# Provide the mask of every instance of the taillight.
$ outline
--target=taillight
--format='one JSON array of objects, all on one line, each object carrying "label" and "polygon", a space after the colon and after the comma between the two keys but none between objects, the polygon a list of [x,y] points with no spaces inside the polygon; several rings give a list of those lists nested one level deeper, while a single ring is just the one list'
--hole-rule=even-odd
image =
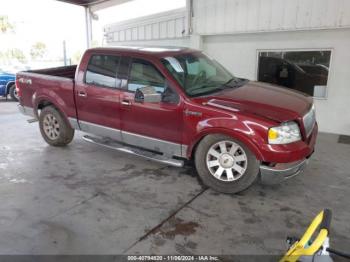
[{"label": "taillight", "polygon": [[19,97],[21,97],[21,91],[19,87],[19,82],[16,78],[15,85],[15,86],[18,98]]}]

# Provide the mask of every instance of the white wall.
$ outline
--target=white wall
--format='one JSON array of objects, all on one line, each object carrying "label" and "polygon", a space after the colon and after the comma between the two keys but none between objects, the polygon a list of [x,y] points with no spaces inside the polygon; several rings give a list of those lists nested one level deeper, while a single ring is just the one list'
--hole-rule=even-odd
[{"label": "white wall", "polygon": [[178,46],[185,47],[190,46],[190,37],[184,37],[180,38],[169,39],[149,40],[130,41],[116,42],[111,42],[107,45],[109,46],[169,46]]},{"label": "white wall", "polygon": [[328,28],[342,28],[350,26],[350,0],[193,0],[193,11],[194,15],[193,19],[194,29],[194,33],[204,35],[251,32],[282,31]]},{"label": "white wall", "polygon": [[170,39],[174,39],[186,37],[188,35],[187,28],[186,11],[185,7],[180,9],[172,10],[154,15],[142,17],[113,24],[108,25],[104,28],[107,44],[111,44],[135,41],[146,41]]},{"label": "white wall", "polygon": [[323,30],[267,33],[259,33],[251,34],[207,36],[203,38],[203,48],[208,54],[216,59],[231,71],[234,75],[256,80],[257,76],[257,51],[263,49],[323,49],[332,49],[332,58],[327,88],[328,94],[327,99],[315,99],[315,103],[320,130],[324,132],[338,133],[350,135],[350,33],[350,29],[339,29],[335,30]]}]

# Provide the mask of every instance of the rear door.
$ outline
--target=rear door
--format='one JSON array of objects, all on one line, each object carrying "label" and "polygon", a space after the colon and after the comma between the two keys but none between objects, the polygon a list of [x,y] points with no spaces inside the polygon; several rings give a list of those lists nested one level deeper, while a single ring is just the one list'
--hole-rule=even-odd
[{"label": "rear door", "polygon": [[[182,104],[180,98],[169,84],[165,77],[152,62],[144,59],[136,58],[132,58],[129,67],[129,75],[128,80],[124,85],[123,91],[121,95],[121,116],[122,138],[123,142],[167,154],[181,156],[182,154],[182,139],[183,115]],[[135,102],[134,98],[136,90],[145,86],[151,86],[155,88],[157,92],[161,93],[163,98],[161,102],[149,103],[151,102]]]},{"label": "rear door", "polygon": [[97,135],[109,137],[117,140],[121,140],[120,125],[120,89],[121,82],[117,77],[117,72],[120,62],[120,57],[116,56],[101,54],[93,54],[90,58],[88,65],[85,71],[85,75],[83,80],[76,84],[75,89],[75,94],[77,109],[77,113],[81,130]]}]

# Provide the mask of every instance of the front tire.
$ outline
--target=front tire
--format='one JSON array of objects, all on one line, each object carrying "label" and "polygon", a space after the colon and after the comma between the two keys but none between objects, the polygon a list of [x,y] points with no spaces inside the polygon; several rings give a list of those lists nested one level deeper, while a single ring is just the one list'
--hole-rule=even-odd
[{"label": "front tire", "polygon": [[11,100],[18,101],[19,101],[19,99],[16,89],[15,84],[13,84],[9,87],[9,91],[10,97],[13,99]]},{"label": "front tire", "polygon": [[201,141],[196,150],[195,155],[195,166],[200,177],[204,184],[219,192],[232,194],[240,192],[248,188],[256,179],[258,175],[260,163],[252,152],[241,142],[228,136],[216,134],[218,135],[208,135]]},{"label": "front tire", "polygon": [[49,145],[56,146],[65,146],[71,142],[74,136],[74,129],[72,129],[61,114],[54,106],[48,106],[43,108],[40,114],[39,121],[39,125],[41,134],[44,139]]}]

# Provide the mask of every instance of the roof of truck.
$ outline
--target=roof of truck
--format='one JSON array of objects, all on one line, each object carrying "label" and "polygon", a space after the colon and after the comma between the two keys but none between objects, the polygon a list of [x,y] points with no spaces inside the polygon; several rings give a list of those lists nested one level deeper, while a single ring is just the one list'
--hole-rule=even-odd
[{"label": "roof of truck", "polygon": [[92,52],[97,52],[95,51],[102,52],[111,53],[115,52],[118,53],[139,54],[148,56],[159,57],[173,56],[182,54],[195,52],[199,52],[199,50],[187,48],[188,47],[176,47],[154,46],[113,46],[111,47],[102,47],[92,48],[87,51]]}]

